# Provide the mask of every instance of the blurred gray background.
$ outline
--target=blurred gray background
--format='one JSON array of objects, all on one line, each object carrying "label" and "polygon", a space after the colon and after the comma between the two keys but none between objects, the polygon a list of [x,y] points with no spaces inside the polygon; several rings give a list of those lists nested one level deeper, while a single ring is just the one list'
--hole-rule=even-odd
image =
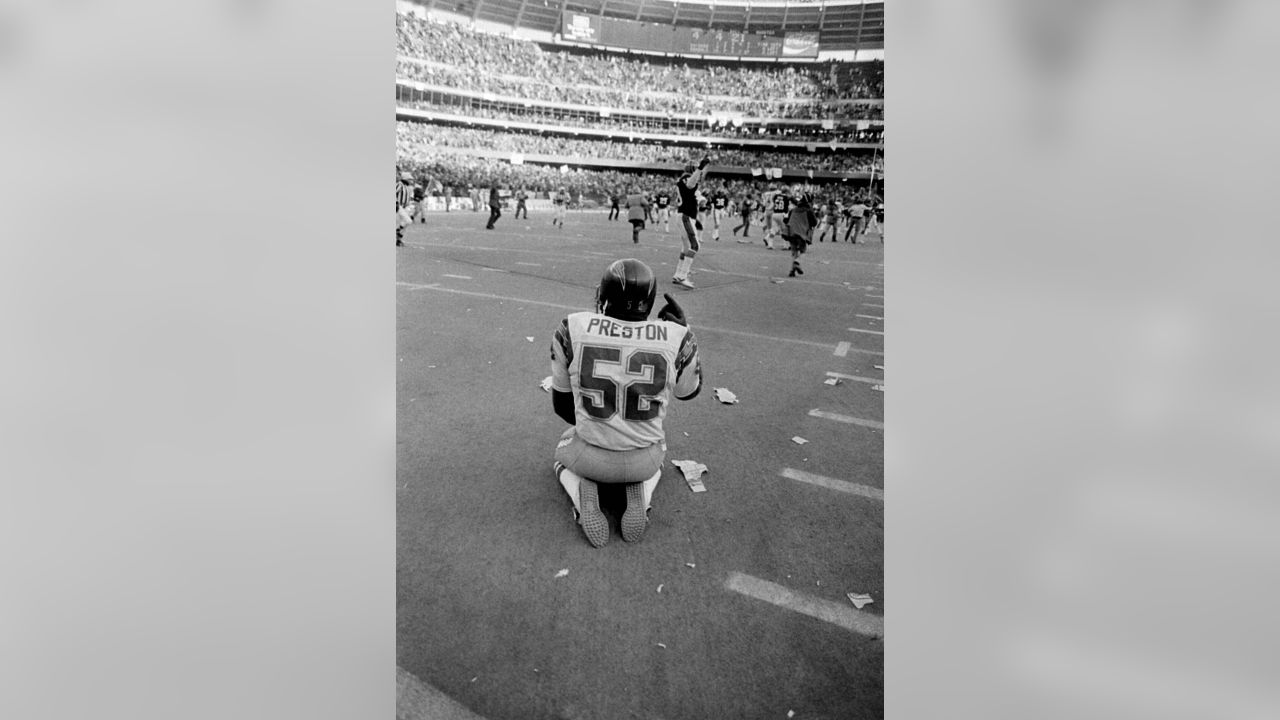
[{"label": "blurred gray background", "polygon": [[[385,205],[393,162],[393,6],[246,0],[189,3],[5,0],[0,6],[0,438],[0,544],[6,581],[0,599],[0,717],[388,718],[394,710],[394,260]],[[887,471],[888,715],[894,718],[1280,718],[1280,629],[1268,602],[1280,581],[1280,400],[1273,204],[1280,164],[1273,118],[1280,6],[1259,0],[891,2],[887,2],[887,142],[894,161],[894,238],[887,249]]]}]

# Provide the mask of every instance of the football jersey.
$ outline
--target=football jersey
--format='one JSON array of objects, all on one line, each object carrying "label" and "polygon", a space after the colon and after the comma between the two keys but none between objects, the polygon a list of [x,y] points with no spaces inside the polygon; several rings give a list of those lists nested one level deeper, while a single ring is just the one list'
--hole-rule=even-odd
[{"label": "football jersey", "polygon": [[728,199],[723,195],[716,195],[713,201],[713,205],[715,209],[719,210],[723,210],[727,208],[728,203]]},{"label": "football jersey", "polygon": [[664,442],[663,422],[671,396],[688,399],[700,388],[701,366],[693,331],[676,323],[656,319],[634,322],[618,320],[599,313],[586,311],[569,314],[557,329],[551,345],[552,388],[561,392],[573,392],[577,435],[592,445],[614,451],[640,449]]},{"label": "football jersey", "polygon": [[660,209],[664,209],[668,207],[671,199],[670,195],[666,193],[659,193],[656,197],[656,201],[657,205]]},{"label": "football jersey", "polygon": [[772,209],[775,214],[786,213],[791,205],[791,198],[784,193],[778,191],[772,198]]}]

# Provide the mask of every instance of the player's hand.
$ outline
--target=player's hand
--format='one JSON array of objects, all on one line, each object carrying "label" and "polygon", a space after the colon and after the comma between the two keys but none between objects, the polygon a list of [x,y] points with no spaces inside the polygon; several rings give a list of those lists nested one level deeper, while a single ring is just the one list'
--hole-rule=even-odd
[{"label": "player's hand", "polygon": [[702,231],[703,229],[703,225],[700,220],[701,219],[695,219],[695,226],[698,231]]},{"label": "player's hand", "polygon": [[687,320],[682,309],[671,295],[664,293],[665,304],[658,314],[659,319],[676,323],[687,327]]},{"label": "player's hand", "polygon": [[700,161],[699,168],[704,168],[711,163],[711,159],[709,155],[705,157]]}]

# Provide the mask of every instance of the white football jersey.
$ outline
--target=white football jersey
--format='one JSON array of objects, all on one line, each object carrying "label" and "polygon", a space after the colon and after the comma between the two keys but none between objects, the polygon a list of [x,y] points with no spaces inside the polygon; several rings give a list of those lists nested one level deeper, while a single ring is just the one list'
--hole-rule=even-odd
[{"label": "white football jersey", "polygon": [[693,330],[676,323],[654,319],[635,322],[621,321],[596,312],[577,312],[566,317],[557,329],[551,345],[552,388],[561,392],[573,392],[577,435],[592,445],[614,451],[629,450],[652,446],[665,440],[663,422],[671,397],[689,398],[700,389],[701,371]]}]

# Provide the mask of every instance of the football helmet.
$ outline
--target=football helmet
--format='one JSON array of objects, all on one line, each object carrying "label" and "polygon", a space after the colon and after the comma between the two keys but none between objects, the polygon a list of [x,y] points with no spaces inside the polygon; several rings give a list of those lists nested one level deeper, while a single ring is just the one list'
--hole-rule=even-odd
[{"label": "football helmet", "polygon": [[641,321],[646,320],[654,305],[657,284],[652,270],[643,262],[637,259],[622,259],[614,262],[606,269],[597,288],[596,297],[596,311],[616,319],[627,321]]}]

